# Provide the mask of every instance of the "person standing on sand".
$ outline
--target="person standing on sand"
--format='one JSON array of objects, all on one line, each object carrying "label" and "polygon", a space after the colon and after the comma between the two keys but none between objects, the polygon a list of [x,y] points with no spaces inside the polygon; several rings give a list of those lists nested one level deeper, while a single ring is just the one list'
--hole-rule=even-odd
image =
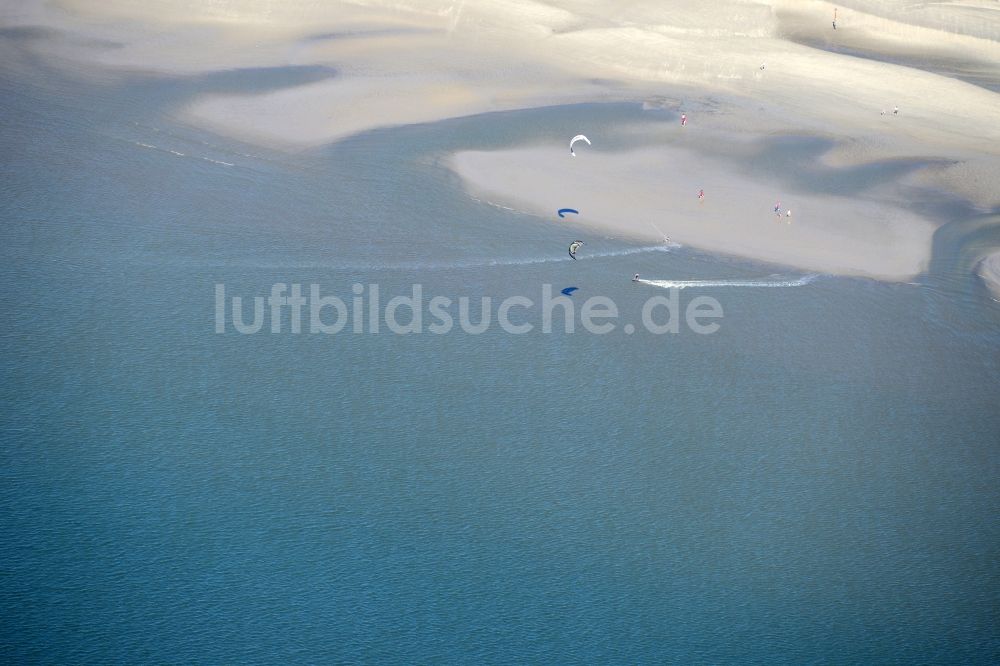
[{"label": "person standing on sand", "polygon": [[894,106],[893,113],[893,115],[898,115],[899,111],[899,110],[898,106]]},{"label": "person standing on sand", "polygon": [[837,8],[835,8],[834,13],[832,25],[833,25],[833,29],[836,30],[837,10]]},{"label": "person standing on sand", "polygon": [[687,118],[686,114],[682,114],[681,119],[681,125],[684,126],[685,126],[687,122]]},{"label": "person standing on sand", "polygon": [[781,210],[781,206],[780,201],[781,200],[777,201],[775,207],[774,206],[774,211],[777,217],[780,218]]},{"label": "person standing on sand", "polygon": [[704,191],[702,188],[699,192],[698,198],[700,203],[702,203],[704,199]]}]

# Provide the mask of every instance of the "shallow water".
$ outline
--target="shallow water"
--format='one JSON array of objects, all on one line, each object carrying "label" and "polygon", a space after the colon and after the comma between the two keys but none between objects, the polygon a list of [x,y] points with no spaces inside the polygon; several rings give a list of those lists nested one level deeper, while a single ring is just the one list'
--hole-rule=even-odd
[{"label": "shallow water", "polygon": [[[172,123],[170,114],[191,92],[181,83],[142,81],[92,88],[50,78],[38,83],[7,79],[2,86],[4,196],[0,202],[3,302],[0,553],[4,653],[19,662],[541,662],[994,663],[1000,656],[997,626],[1000,441],[1000,312],[964,268],[969,244],[986,242],[960,219],[938,232],[932,271],[911,285],[824,276],[808,282],[784,270],[667,247],[646,248],[575,227],[567,220],[544,221],[469,198],[439,160],[452,150],[498,147],[665,120],[634,105],[589,105],[484,116],[366,133],[320,151],[291,156],[233,143]],[[633,323],[646,299],[663,290],[629,281],[635,272],[650,280],[728,282],[724,287],[689,285],[679,300],[714,295],[726,312],[717,334],[527,334],[315,335],[214,333],[214,285],[247,298],[268,293],[273,282],[320,285],[348,300],[352,283],[378,283],[386,299],[420,281],[426,294],[538,298],[542,284],[580,287],[573,301],[606,294]],[[739,288],[731,282],[794,281],[795,288]],[[580,262],[565,255],[570,236],[586,241]]]}]

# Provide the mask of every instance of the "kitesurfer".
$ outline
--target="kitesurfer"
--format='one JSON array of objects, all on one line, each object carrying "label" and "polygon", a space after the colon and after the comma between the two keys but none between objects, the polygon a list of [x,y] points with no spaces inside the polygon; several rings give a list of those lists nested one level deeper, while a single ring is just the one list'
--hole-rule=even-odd
[{"label": "kitesurfer", "polygon": [[633,282],[637,282],[638,281],[640,276],[639,275],[637,272],[632,279]]},{"label": "kitesurfer", "polygon": [[579,240],[575,240],[570,244],[568,249],[569,255],[575,260],[577,259],[576,254],[580,246],[584,245],[585,243]]}]

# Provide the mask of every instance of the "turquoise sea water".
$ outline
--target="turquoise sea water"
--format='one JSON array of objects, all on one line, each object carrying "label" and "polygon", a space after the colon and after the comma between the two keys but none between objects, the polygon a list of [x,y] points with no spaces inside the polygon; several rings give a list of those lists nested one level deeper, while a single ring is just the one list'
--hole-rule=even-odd
[{"label": "turquoise sea water", "polygon": [[[82,83],[8,75],[2,83],[0,277],[4,321],[0,351],[0,604],[4,661],[12,663],[995,663],[1000,657],[1000,486],[1000,311],[969,273],[968,256],[998,238],[988,218],[929,192],[904,192],[914,208],[955,218],[937,234],[932,270],[912,285],[827,277],[793,288],[683,290],[681,300],[712,294],[726,311],[718,334],[506,334],[495,327],[481,335],[214,334],[214,286],[244,297],[267,295],[273,282],[317,284],[347,300],[353,283],[377,283],[388,297],[421,283],[426,294],[538,298],[543,283],[609,296],[632,322],[655,287],[630,283],[632,273],[664,280],[765,279],[794,272],[689,251],[639,251],[635,244],[472,200],[440,162],[451,150],[515,145],[582,132],[611,136],[623,124],[674,122],[634,105],[588,105],[486,116],[365,133],[325,149],[290,155],[238,144],[179,125],[174,112],[195,91],[280,85],[335,73],[293,70],[191,79]],[[802,168],[821,145],[784,137],[766,144],[750,168],[771,168],[798,184],[862,196],[879,171],[820,172]],[[564,254],[569,235],[584,239],[590,258],[572,263]]]}]

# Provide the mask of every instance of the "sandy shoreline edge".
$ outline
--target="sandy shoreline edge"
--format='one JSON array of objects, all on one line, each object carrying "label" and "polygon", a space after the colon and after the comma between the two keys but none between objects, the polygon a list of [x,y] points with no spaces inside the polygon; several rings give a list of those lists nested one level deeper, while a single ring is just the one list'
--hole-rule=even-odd
[{"label": "sandy shoreline edge", "polygon": [[[934,223],[890,204],[792,188],[774,176],[751,177],[724,159],[669,145],[617,152],[581,151],[577,159],[555,146],[539,146],[498,151],[464,151],[453,154],[446,164],[460,176],[470,194],[538,215],[542,223],[568,226],[575,223],[650,243],[664,238],[703,250],[831,274],[864,276],[887,280],[906,280],[924,271],[930,259]],[[581,211],[570,220],[559,220],[555,210],[567,206]],[[774,214],[774,192],[782,193],[781,215]],[[704,188],[704,200],[697,194]]]},{"label": "sandy shoreline edge", "polygon": [[990,255],[983,259],[977,267],[977,273],[991,293],[994,300],[1000,303],[1000,251]]}]

